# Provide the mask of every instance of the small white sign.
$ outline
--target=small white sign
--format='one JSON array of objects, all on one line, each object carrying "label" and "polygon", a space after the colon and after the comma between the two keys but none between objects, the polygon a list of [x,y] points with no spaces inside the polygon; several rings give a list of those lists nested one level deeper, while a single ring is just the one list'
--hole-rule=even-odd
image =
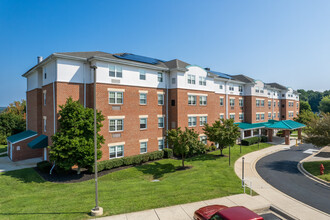
[{"label": "small white sign", "polygon": [[19,151],[20,151],[20,146],[17,146],[16,150]]}]

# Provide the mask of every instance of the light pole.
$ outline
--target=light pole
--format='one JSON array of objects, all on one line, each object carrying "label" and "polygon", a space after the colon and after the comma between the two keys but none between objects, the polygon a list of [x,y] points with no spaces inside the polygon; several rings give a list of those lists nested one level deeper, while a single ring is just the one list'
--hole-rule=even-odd
[{"label": "light pole", "polygon": [[242,157],[242,187],[244,187],[244,159],[246,158]]},{"label": "light pole", "polygon": [[229,146],[229,167],[230,165],[230,144]]},{"label": "light pole", "polygon": [[94,100],[93,98],[94,110],[94,154],[95,178],[95,206],[91,211],[91,215],[94,216],[98,216],[103,215],[103,208],[98,206],[98,178],[97,159],[97,123],[96,118],[97,120],[96,113],[96,72],[97,66],[94,65],[90,67],[93,69],[94,79],[93,94]]},{"label": "light pole", "polygon": [[240,138],[239,137],[240,145],[240,155],[242,152],[242,144],[241,143],[242,139]]}]

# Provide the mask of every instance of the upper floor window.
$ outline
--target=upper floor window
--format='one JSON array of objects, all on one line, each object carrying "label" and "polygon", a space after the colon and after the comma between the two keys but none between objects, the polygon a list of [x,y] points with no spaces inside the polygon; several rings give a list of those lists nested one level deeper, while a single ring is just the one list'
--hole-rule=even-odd
[{"label": "upper floor window", "polygon": [[239,113],[239,120],[243,121],[244,119],[244,114],[243,113]]},{"label": "upper floor window", "polygon": [[243,107],[244,103],[243,99],[239,99],[239,106],[242,107]]},{"label": "upper floor window", "polygon": [[109,76],[111,77],[115,77],[122,78],[122,68],[121,66],[113,65],[109,65]]},{"label": "upper floor window", "polygon": [[109,131],[112,132],[119,131],[123,131],[123,119],[109,119]]},{"label": "upper floor window", "polygon": [[147,129],[147,118],[140,118],[140,129]]},{"label": "upper floor window", "polygon": [[147,94],[145,93],[140,93],[140,104],[142,105],[146,105],[147,103]]},{"label": "upper floor window", "polygon": [[221,89],[223,89],[223,85],[219,85],[219,89],[223,90]]},{"label": "upper floor window", "polygon": [[159,139],[158,142],[158,148],[159,150],[163,150],[164,148],[164,139]]},{"label": "upper floor window", "polygon": [[298,109],[299,107],[299,103],[297,101],[296,105]]},{"label": "upper floor window", "polygon": [[195,80],[195,75],[188,74],[188,84],[195,84],[196,83]]},{"label": "upper floor window", "polygon": [[256,115],[256,120],[259,121],[260,119],[260,114],[258,112]]},{"label": "upper floor window", "polygon": [[282,97],[285,97],[285,94],[282,94]]},{"label": "upper floor window", "polygon": [[191,116],[193,117],[188,117],[188,127],[195,127],[197,123],[197,117]]},{"label": "upper floor window", "polygon": [[119,145],[117,146],[110,146],[109,149],[109,157],[110,159],[115,158],[119,158],[124,156],[124,145]]},{"label": "upper floor window", "polygon": [[265,118],[265,114],[263,114],[265,113],[261,114],[261,120],[264,120]]},{"label": "upper floor window", "polygon": [[192,95],[188,95],[188,105],[196,105],[197,97],[198,96]]},{"label": "upper floor window", "polygon": [[158,82],[163,82],[163,73],[162,72],[158,72]]},{"label": "upper floor window", "polygon": [[255,92],[258,93],[259,93],[259,87],[255,87]]},{"label": "upper floor window", "polygon": [[158,117],[158,128],[164,128],[164,117],[162,116],[163,117]]},{"label": "upper floor window", "polygon": [[276,116],[276,113],[273,113],[273,117],[275,120]]},{"label": "upper floor window", "polygon": [[45,116],[43,118],[43,123],[44,121],[43,125],[44,131],[45,133],[47,129],[46,130],[47,126],[47,117]]},{"label": "upper floor window", "polygon": [[229,86],[229,91],[234,91],[234,86]]},{"label": "upper floor window", "polygon": [[276,107],[276,101],[274,101],[274,107]]},{"label": "upper floor window", "polygon": [[263,95],[264,91],[263,88],[260,88],[260,93],[262,93]]},{"label": "upper floor window", "polygon": [[199,85],[201,85],[206,86],[206,77],[199,76]]},{"label": "upper floor window", "polygon": [[220,119],[224,119],[224,114],[220,114]]},{"label": "upper floor window", "polygon": [[230,98],[230,106],[235,106],[235,99],[234,98]]},{"label": "upper floor window", "polygon": [[45,71],[44,75],[44,79],[47,79],[47,73]]},{"label": "upper floor window", "polygon": [[43,103],[45,107],[46,105],[46,92],[48,91],[44,90],[43,93]]},{"label": "upper floor window", "polygon": [[207,116],[201,116],[200,119],[200,126],[205,126],[203,125],[207,123]]},{"label": "upper floor window", "polygon": [[224,98],[220,98],[220,106],[223,106],[224,104]]},{"label": "upper floor window", "polygon": [[243,92],[243,86],[240,85],[238,88],[239,92]]},{"label": "upper floor window", "polygon": [[200,96],[199,101],[200,99],[200,105],[204,106],[207,105],[207,96]]},{"label": "upper floor window", "polygon": [[230,119],[236,120],[235,119],[235,114],[230,114]]},{"label": "upper floor window", "polygon": [[139,74],[141,74],[139,76],[140,80],[146,80],[146,74],[144,70],[140,70]]},{"label": "upper floor window", "polygon": [[119,92],[109,91],[109,104],[123,104],[123,92]]},{"label": "upper floor window", "polygon": [[174,84],[176,83],[176,78],[172,78],[171,80],[173,85]]},{"label": "upper floor window", "polygon": [[256,106],[259,107],[260,105],[260,100],[256,100]]},{"label": "upper floor window", "polygon": [[268,107],[271,107],[271,101],[269,99],[268,103]]},{"label": "upper floor window", "polygon": [[278,107],[280,107],[280,102],[278,100]]},{"label": "upper floor window", "polygon": [[261,100],[261,106],[264,107],[264,100]]},{"label": "upper floor window", "polygon": [[268,118],[271,119],[271,112],[268,113]]},{"label": "upper floor window", "polygon": [[158,105],[164,105],[164,94],[158,94]]}]

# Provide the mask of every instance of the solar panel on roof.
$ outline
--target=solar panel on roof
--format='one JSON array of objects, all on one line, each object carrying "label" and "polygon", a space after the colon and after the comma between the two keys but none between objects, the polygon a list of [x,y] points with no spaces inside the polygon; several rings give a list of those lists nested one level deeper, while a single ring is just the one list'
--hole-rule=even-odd
[{"label": "solar panel on roof", "polygon": [[208,71],[214,74],[219,76],[220,77],[228,79],[232,79],[233,78],[228,75],[224,73],[213,71]]},{"label": "solar panel on roof", "polygon": [[118,55],[113,55],[118,58],[123,59],[134,61],[141,62],[149,64],[157,64],[161,61],[160,60],[148,57],[132,54],[124,53],[126,54]]}]

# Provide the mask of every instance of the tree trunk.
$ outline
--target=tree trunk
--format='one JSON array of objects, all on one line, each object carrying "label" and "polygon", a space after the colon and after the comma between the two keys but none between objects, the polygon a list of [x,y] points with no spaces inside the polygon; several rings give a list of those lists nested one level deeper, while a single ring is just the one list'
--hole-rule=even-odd
[{"label": "tree trunk", "polygon": [[220,156],[223,156],[223,150],[224,149],[220,148],[221,153]]},{"label": "tree trunk", "polygon": [[182,166],[184,169],[184,159],[185,159],[183,154],[182,157]]},{"label": "tree trunk", "polygon": [[78,176],[81,172],[81,169],[79,165],[78,167],[77,172]]}]

